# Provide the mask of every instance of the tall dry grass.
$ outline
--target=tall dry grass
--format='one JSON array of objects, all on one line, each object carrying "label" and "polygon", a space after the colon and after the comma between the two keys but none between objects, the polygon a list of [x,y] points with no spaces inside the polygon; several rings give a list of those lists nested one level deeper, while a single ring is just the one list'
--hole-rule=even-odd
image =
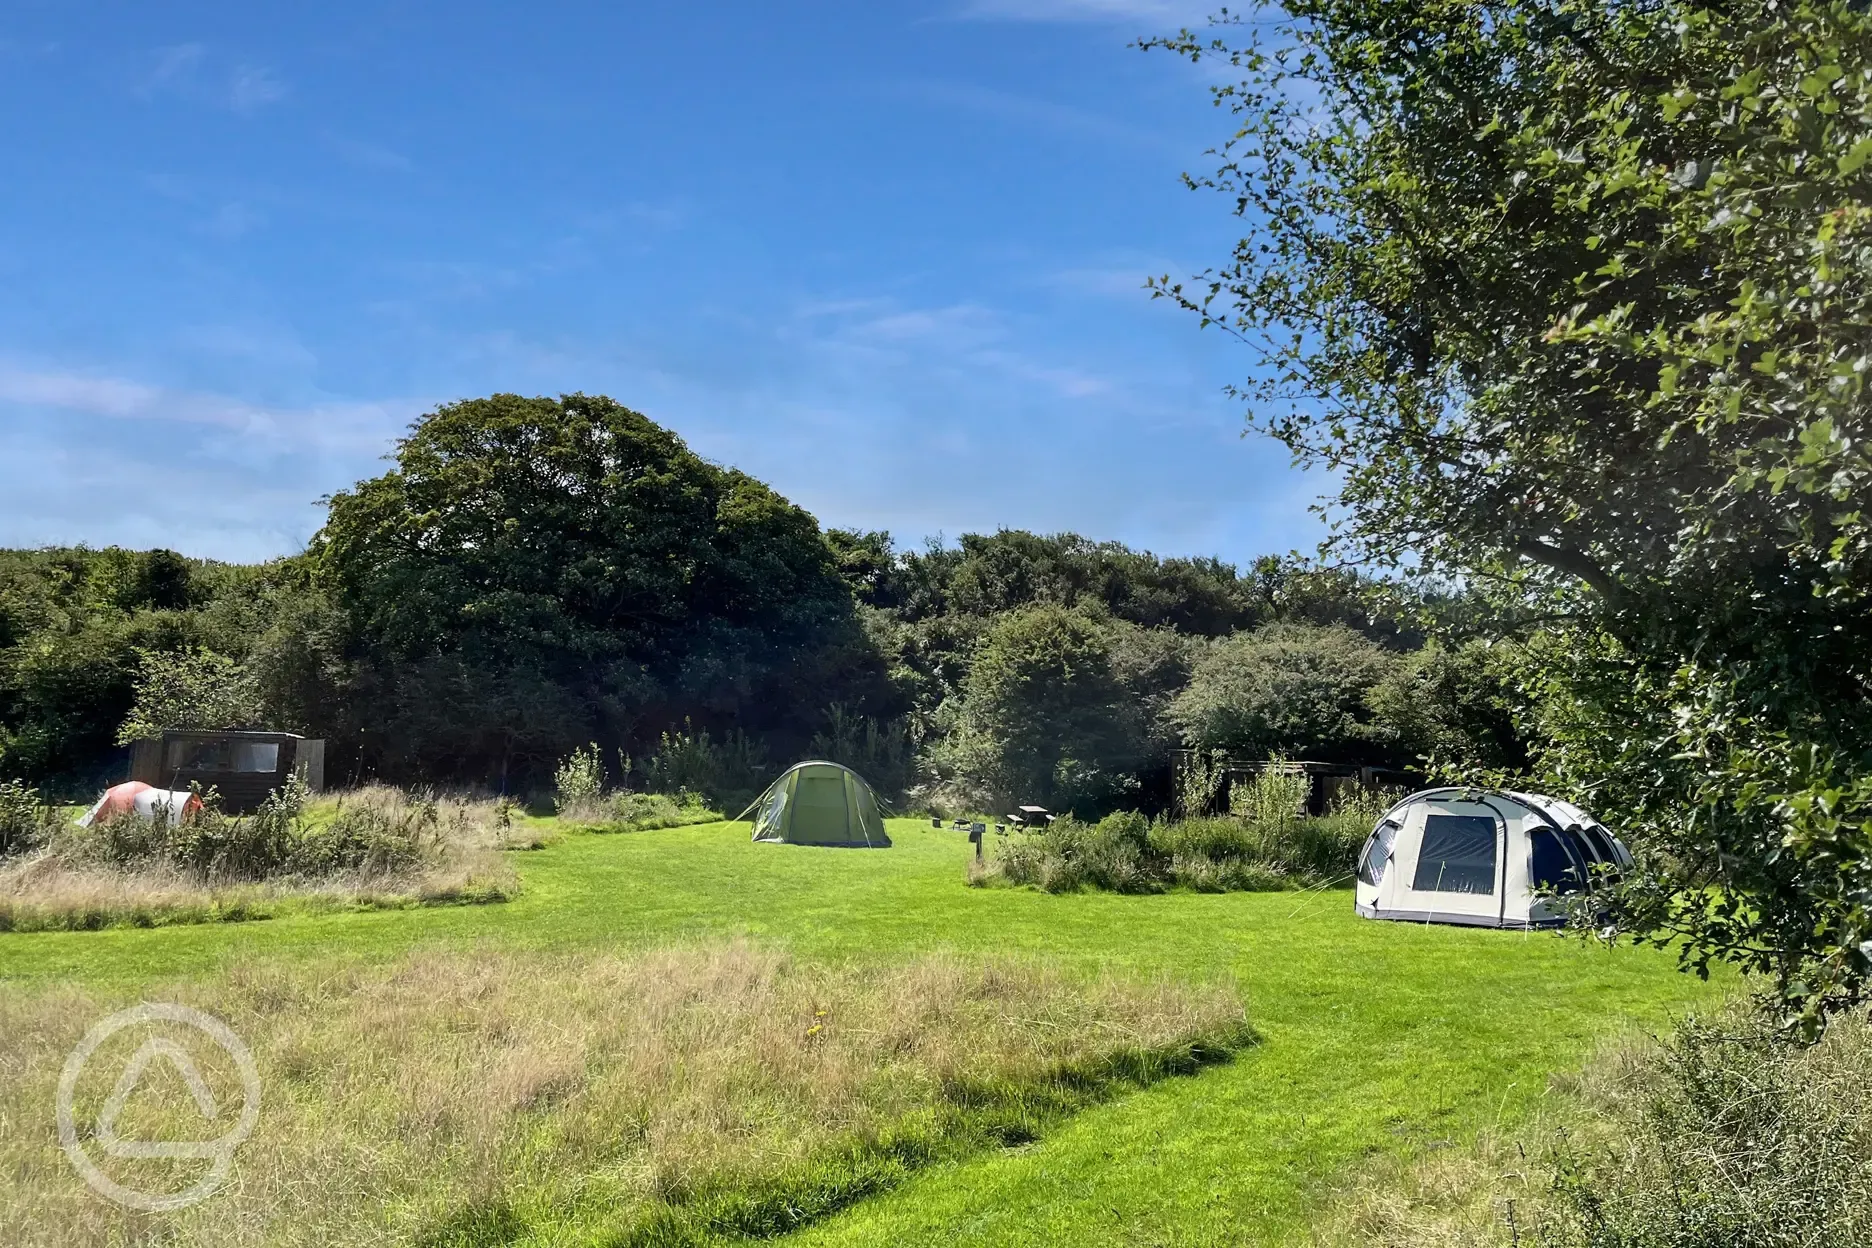
[{"label": "tall dry grass", "polygon": [[[897,1181],[919,1165],[977,1147],[1029,1140],[1078,1106],[1224,1056],[1251,1039],[1234,990],[1108,978],[1086,981],[1041,966],[926,957],[897,966],[827,969],[743,945],[604,956],[426,954],[383,967],[238,964],[220,979],[116,996],[64,986],[0,989],[0,1223],[20,1248],[88,1248],[139,1242],[200,1246],[495,1244],[539,1234],[540,1242],[691,1243],[724,1233],[774,1234]],[[229,1186],[196,1207],[164,1215],[133,1215],[92,1195],[58,1148],[53,1128],[53,1089],[66,1054],[90,1024],[135,997],[178,1001],[217,1014],[252,1046],[264,1089],[258,1128],[239,1152]],[[177,1086],[152,1090],[153,1103],[120,1121],[119,1134],[172,1139],[200,1116]],[[185,1187],[206,1163],[113,1161],[113,1177],[158,1191]],[[126,1054],[106,1045],[79,1084],[77,1121],[89,1122],[113,1084]],[[230,1119],[241,1101],[230,1072],[211,1069]]]},{"label": "tall dry grass", "polygon": [[1283,804],[1262,821],[1231,815],[1152,820],[1137,812],[1116,812],[1091,825],[1065,816],[1048,825],[998,839],[992,858],[985,865],[969,864],[969,883],[1031,885],[1050,892],[1070,892],[1085,888],[1142,894],[1183,887],[1194,891],[1273,891],[1295,887],[1323,887],[1350,882],[1358,849],[1371,829],[1360,810],[1303,818]]},{"label": "tall dry grass", "polygon": [[[0,860],[0,931],[69,930],[266,918],[286,910],[378,907],[503,900],[518,889],[518,875],[500,853],[525,840],[507,807],[494,800],[454,796],[428,797],[377,784],[318,800],[306,809],[295,833],[298,851],[269,875],[219,864],[194,869],[169,852],[188,826],[152,836],[145,825],[81,829],[62,821],[34,851]],[[224,818],[220,827],[239,827]]]},{"label": "tall dry grass", "polygon": [[565,824],[598,832],[631,832],[666,829],[722,821],[723,813],[706,805],[700,797],[690,794],[675,796],[657,793],[611,792],[596,796],[560,800],[558,807],[559,817]]},{"label": "tall dry grass", "polygon": [[1604,1046],[1580,1072],[1555,1076],[1544,1112],[1514,1133],[1486,1132],[1470,1145],[1438,1148],[1408,1159],[1377,1162],[1348,1177],[1314,1242],[1336,1248],[1829,1248],[1872,1244],[1872,1022],[1863,1011],[1837,1019],[1819,1044],[1803,1048],[1790,1043],[1747,1004],[1738,1002],[1707,1016],[1686,1018],[1663,1040],[1628,1035]]}]

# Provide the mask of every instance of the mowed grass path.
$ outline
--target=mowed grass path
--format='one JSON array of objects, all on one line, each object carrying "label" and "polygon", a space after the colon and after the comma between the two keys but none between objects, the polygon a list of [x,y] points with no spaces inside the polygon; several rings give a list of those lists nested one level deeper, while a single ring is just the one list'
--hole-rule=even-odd
[{"label": "mowed grass path", "polygon": [[793,1237],[809,1245],[1207,1245],[1299,1242],[1332,1181],[1369,1154],[1464,1141],[1481,1128],[1519,1121],[1542,1100],[1550,1073],[1577,1065],[1595,1040],[1624,1026],[1656,1027],[1713,990],[1675,971],[1670,956],[1647,950],[1593,948],[1563,937],[1370,922],[1353,917],[1349,892],[1124,897],[968,889],[962,881],[969,848],[958,833],[892,820],[893,851],[830,850],[750,844],[745,823],[616,835],[572,835],[548,849],[515,855],[526,886],[520,899],[503,905],[314,916],[247,924],[97,932],[0,935],[0,977],[81,979],[133,1000],[141,982],[212,975],[229,960],[256,957],[379,959],[424,946],[621,947],[742,936],[813,959],[887,959],[922,950],[1025,954],[1089,966],[1109,964],[1197,980],[1229,975],[1242,989],[1262,1044],[1230,1065],[1168,1083],[1086,1113],[1038,1144],[934,1169]]}]

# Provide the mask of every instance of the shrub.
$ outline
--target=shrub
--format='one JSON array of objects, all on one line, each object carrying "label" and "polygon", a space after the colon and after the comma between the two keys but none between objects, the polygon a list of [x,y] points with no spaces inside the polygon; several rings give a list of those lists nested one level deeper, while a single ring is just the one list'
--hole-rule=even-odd
[{"label": "shrub", "polygon": [[435,859],[440,849],[438,803],[427,795],[410,798],[393,789],[373,788],[339,798],[335,812],[326,820],[306,819],[307,790],[296,776],[275,790],[252,816],[236,817],[225,814],[213,789],[203,794],[204,808],[195,816],[174,822],[126,816],[103,821],[73,838],[66,857],[123,870],[164,866],[203,879],[256,881],[279,876],[319,877],[345,872],[384,875],[408,871]]},{"label": "shrub", "polygon": [[303,787],[283,787],[254,815],[236,819],[223,813],[211,789],[203,812],[179,824],[120,817],[85,829],[57,825],[40,853],[0,861],[0,931],[69,930],[262,919],[286,912],[503,901],[516,893],[520,880],[499,851],[514,847],[512,814],[502,826],[502,806],[490,801],[415,795],[377,785],[308,806]]},{"label": "shrub", "polygon": [[1150,828],[1149,845],[1163,856],[1217,860],[1235,857],[1255,857],[1263,850],[1262,842],[1254,827],[1238,819],[1222,817],[1208,817],[1159,822]]},{"label": "shrub", "polygon": [[37,789],[16,781],[0,782],[0,857],[25,852],[35,848],[49,839],[58,821],[57,811],[41,801]]},{"label": "shrub", "polygon": [[121,869],[132,869],[151,863],[170,864],[171,829],[165,819],[145,820],[134,815],[121,815],[98,820],[88,829],[74,833],[64,855],[75,860]]},{"label": "shrub", "polygon": [[1010,882],[1036,885],[1049,892],[1068,892],[1086,886],[1121,892],[1149,892],[1162,887],[1148,844],[1149,820],[1134,812],[1118,812],[1092,825],[1066,816],[1041,829],[1017,835],[996,859],[999,870]]},{"label": "shrub", "polygon": [[1278,867],[1243,858],[1214,859],[1193,855],[1172,857],[1168,871],[1168,881],[1173,886],[1200,892],[1248,891],[1252,892],[1279,891],[1292,886],[1294,881]]},{"label": "shrub", "polygon": [[997,853],[991,867],[971,871],[970,883],[981,885],[996,880],[1039,887],[1048,892],[1068,892],[1087,887],[1139,894],[1179,886],[1197,891],[1271,891],[1299,885],[1333,884],[1347,879],[1369,827],[1338,815],[1258,823],[1227,816],[1153,821],[1135,812],[1118,812],[1093,825],[1065,817],[1044,828],[1015,834]]},{"label": "shrub", "polygon": [[329,823],[305,829],[296,839],[288,864],[292,871],[312,875],[351,871],[383,875],[410,870],[435,857],[441,848],[439,806],[434,797],[424,794],[407,799],[397,790],[368,790],[342,805]]},{"label": "shrub", "polygon": [[1374,736],[1365,699],[1398,661],[1374,643],[1345,627],[1274,624],[1254,632],[1238,632],[1210,646],[1196,661],[1189,682],[1165,713],[1184,739],[1200,749],[1222,749],[1251,756],[1274,750],[1292,750],[1311,757],[1341,753]]},{"label": "shrub", "polygon": [[609,796],[596,809],[588,825],[601,832],[623,832],[653,830],[720,821],[723,813],[708,806],[695,794],[684,794],[678,797],[660,793],[617,793]]},{"label": "shrub", "polygon": [[[176,867],[205,876],[236,879],[259,879],[293,870],[296,854],[300,819],[308,791],[296,775],[271,794],[250,818],[237,818],[224,815],[212,790],[204,797],[204,809],[196,816],[173,823],[161,818],[143,826],[150,854],[166,856]],[[131,817],[110,821],[111,832],[136,840],[144,839],[123,825],[142,822]]]},{"label": "shrub", "polygon": [[878,793],[901,798],[913,781],[916,763],[916,744],[904,719],[890,720],[881,724],[876,718],[853,715],[840,703],[828,707],[826,729],[814,735],[809,745],[812,756],[840,763],[859,773]]},{"label": "shrub", "polygon": [[1186,817],[1198,817],[1209,814],[1221,791],[1226,777],[1223,751],[1191,750],[1184,763],[1175,769],[1173,783],[1176,812]]},{"label": "shrub", "polygon": [[1563,1144],[1558,1157],[1555,1216],[1539,1238],[1553,1248],[1715,1248],[1863,1243],[1872,1219],[1872,1031],[1863,1012],[1840,1020],[1818,1046],[1798,1047],[1759,1014],[1737,1010],[1725,1016],[1686,1019],[1658,1053],[1628,1069],[1609,1111],[1620,1146],[1595,1156]]},{"label": "shrub", "polygon": [[1103,620],[1047,603],[1010,612],[994,621],[974,650],[958,703],[955,728],[941,743],[937,764],[953,771],[969,791],[1042,804],[1055,809],[1108,808],[1109,800],[1136,786],[1135,772],[1144,748],[1143,723],[1112,662],[1112,630]]},{"label": "shrub", "polygon": [[1311,792],[1311,777],[1290,765],[1278,753],[1260,770],[1232,785],[1229,793],[1230,813],[1264,828],[1283,827],[1304,817]]},{"label": "shrub", "polygon": [[584,749],[576,750],[562,762],[555,772],[556,809],[563,815],[572,814],[598,803],[604,794],[605,782],[603,762],[595,742]]},{"label": "shrub", "polygon": [[685,720],[685,731],[661,734],[658,748],[645,763],[646,787],[653,792],[674,796],[697,794],[723,806],[738,809],[757,796],[770,777],[766,747],[740,729],[729,730],[718,743],[706,728],[698,731]]},{"label": "shrub", "polygon": [[1340,816],[1304,818],[1285,825],[1272,835],[1263,852],[1265,860],[1310,883],[1327,884],[1348,881],[1355,869],[1357,855],[1371,829],[1370,824],[1354,823]]}]

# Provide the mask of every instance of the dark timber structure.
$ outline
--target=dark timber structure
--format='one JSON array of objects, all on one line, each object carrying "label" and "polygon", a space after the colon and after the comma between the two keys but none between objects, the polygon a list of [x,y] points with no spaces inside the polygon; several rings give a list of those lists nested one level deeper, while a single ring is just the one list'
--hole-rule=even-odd
[{"label": "dark timber structure", "polygon": [[130,779],[168,790],[182,790],[198,783],[205,793],[211,786],[219,792],[224,810],[235,814],[252,812],[296,771],[313,793],[324,787],[324,741],[286,733],[241,731],[175,731],[165,731],[160,738],[136,741],[132,746]]}]

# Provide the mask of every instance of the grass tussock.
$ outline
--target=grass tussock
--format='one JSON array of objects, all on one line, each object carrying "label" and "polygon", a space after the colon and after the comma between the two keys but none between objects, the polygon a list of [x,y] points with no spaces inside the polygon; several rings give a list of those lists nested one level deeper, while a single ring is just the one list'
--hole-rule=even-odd
[{"label": "grass tussock", "polygon": [[412,795],[384,786],[373,786],[315,801],[284,791],[253,816],[234,818],[211,808],[198,817],[174,824],[119,818],[81,829],[67,819],[45,820],[32,847],[0,861],[0,931],[73,930],[263,919],[290,911],[372,908],[501,901],[517,892],[518,877],[499,851],[517,847],[527,837],[506,805],[492,801]]},{"label": "grass tussock", "polygon": [[[242,964],[212,983],[167,986],[157,996],[214,1012],[251,1044],[265,1090],[260,1126],[238,1155],[233,1182],[206,1203],[154,1219],[126,1213],[92,1196],[58,1149],[49,1108],[63,1057],[91,1021],[126,1003],[68,986],[0,990],[0,1081],[11,1105],[32,1108],[0,1140],[0,1218],[23,1247],[100,1248],[159,1233],[162,1243],[189,1246],[569,1243],[668,1245],[783,1232],[897,1182],[922,1165],[987,1147],[1028,1142],[1083,1105],[1223,1058],[1252,1039],[1234,990],[1112,978],[1087,981],[1036,965],[925,957],[896,966],[826,969],[736,944],[615,956],[426,955],[378,968]],[[198,1113],[178,1087],[117,1124],[152,1139]],[[119,1180],[172,1191],[194,1177],[183,1162],[123,1160]],[[80,1123],[111,1091],[114,1052],[99,1051],[97,1085],[79,1084]]]},{"label": "grass tussock", "polygon": [[1749,1007],[1738,1004],[1709,1016],[1688,1018],[1665,1040],[1627,1039],[1602,1050],[1580,1075],[1556,1078],[1554,1109],[1515,1140],[1489,1133],[1471,1147],[1442,1149],[1370,1169],[1345,1186],[1315,1241],[1327,1247],[1421,1248],[1496,1245],[1506,1248],[1818,1248],[1872,1243],[1872,1022],[1862,1013],[1837,1020],[1819,1045],[1793,1046]]},{"label": "grass tussock", "polygon": [[722,821],[724,813],[707,805],[699,796],[686,792],[673,796],[661,793],[611,792],[568,799],[562,797],[559,808],[560,818],[569,825],[603,833],[646,831]]},{"label": "grass tussock", "polygon": [[1002,837],[985,867],[971,867],[971,883],[1029,885],[1057,893],[1089,888],[1128,893],[1158,892],[1177,887],[1201,892],[1264,891],[1333,884],[1350,878],[1358,850],[1372,827],[1362,808],[1319,817],[1252,818],[1224,816],[1153,820],[1134,812],[1119,812],[1092,824],[1064,817],[1043,828]]}]

